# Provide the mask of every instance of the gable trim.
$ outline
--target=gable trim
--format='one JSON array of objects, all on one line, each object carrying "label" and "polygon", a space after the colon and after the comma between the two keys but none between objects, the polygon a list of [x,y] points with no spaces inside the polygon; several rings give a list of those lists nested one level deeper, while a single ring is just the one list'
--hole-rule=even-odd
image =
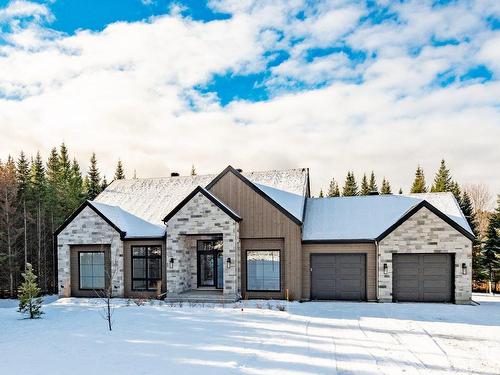
[{"label": "gable trim", "polygon": [[460,233],[472,241],[476,237],[468,231],[450,218],[427,201],[423,200],[408,211],[392,225],[376,238],[376,241],[381,241],[401,225],[408,219],[424,207],[426,208]]},{"label": "gable trim", "polygon": [[167,214],[163,220],[163,222],[167,222],[198,193],[202,194],[235,221],[239,222],[243,219],[235,213],[209,192],[201,186],[198,186],[171,211]]},{"label": "gable trim", "polygon": [[280,211],[297,225],[302,225],[302,221],[297,218],[284,208],[280,205],[268,195],[247,178],[239,172],[236,169],[229,165],[206,186],[206,189],[209,190],[224,176],[230,171],[249,187],[268,202]]},{"label": "gable trim", "polygon": [[126,236],[126,232],[117,227],[116,225],[97,209],[90,201],[86,200],[58,227],[54,233],[54,236],[57,237],[76,217],[87,207],[91,208],[95,213],[120,234],[120,238],[123,240]]}]

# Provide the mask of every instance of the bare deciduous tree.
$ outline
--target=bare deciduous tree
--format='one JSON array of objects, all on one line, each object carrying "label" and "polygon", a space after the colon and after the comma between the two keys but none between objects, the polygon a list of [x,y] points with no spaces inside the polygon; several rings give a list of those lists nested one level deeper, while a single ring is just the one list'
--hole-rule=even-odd
[{"label": "bare deciduous tree", "polygon": [[[113,316],[115,307],[112,303],[113,294],[114,286],[113,281],[118,271],[118,265],[116,261],[111,264],[111,270],[108,270],[105,265],[105,286],[103,289],[95,290],[94,291],[97,296],[104,304],[104,309],[100,312],[103,319],[107,321],[109,331],[112,331],[113,322]],[[102,247],[102,251],[105,252],[104,245]]]},{"label": "bare deciduous tree", "polygon": [[488,188],[485,184],[468,184],[464,186],[464,189],[468,194],[472,202],[473,207],[478,228],[480,238],[482,238],[486,231],[488,224],[492,201],[492,195]]}]

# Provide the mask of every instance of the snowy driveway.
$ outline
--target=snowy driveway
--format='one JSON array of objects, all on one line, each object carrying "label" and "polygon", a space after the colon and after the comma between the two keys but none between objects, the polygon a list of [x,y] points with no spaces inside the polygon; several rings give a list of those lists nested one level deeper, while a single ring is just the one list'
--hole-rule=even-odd
[{"label": "snowy driveway", "polygon": [[500,374],[500,298],[474,296],[481,302],[481,306],[464,306],[429,304],[387,304],[338,302],[330,303],[290,303],[286,312],[268,309],[267,302],[247,302],[244,309],[229,304],[223,307],[155,306],[125,306],[124,300],[115,311],[115,323],[113,332],[106,331],[106,325],[99,313],[101,309],[95,302],[83,299],[63,299],[46,306],[43,319],[35,321],[21,320],[13,307],[0,308],[0,374],[88,375],[93,374],[147,375],[162,374],[316,374],[354,373],[359,374],[435,374],[449,372],[469,374]]}]

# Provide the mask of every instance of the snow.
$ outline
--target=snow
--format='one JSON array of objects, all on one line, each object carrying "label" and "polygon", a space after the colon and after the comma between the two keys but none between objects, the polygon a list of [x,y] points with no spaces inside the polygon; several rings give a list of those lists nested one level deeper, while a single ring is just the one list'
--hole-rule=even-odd
[{"label": "snow", "polygon": [[397,195],[383,195],[325,198],[307,198],[303,235],[303,240],[346,239],[375,239],[411,209],[423,200],[427,201],[465,229],[471,231],[452,193],[429,193],[425,194]]},{"label": "snow", "polygon": [[256,186],[277,203],[301,222],[303,218],[303,212],[305,196],[300,195],[291,193],[264,185],[255,183]]},{"label": "snow", "polygon": [[240,215],[237,213],[231,208],[205,188],[202,188],[203,192],[209,196],[214,200],[218,202],[220,205],[224,206],[225,209],[230,212],[235,216],[241,219]]},{"label": "snow", "polygon": [[88,203],[93,206],[122,231],[126,233],[125,238],[129,239],[136,238],[147,237],[145,238],[161,237],[165,235],[165,226],[157,225],[148,222],[116,206],[113,206],[97,202],[93,202],[89,201]]},{"label": "snow", "polygon": [[[389,304],[334,302],[313,302],[303,303],[269,302],[272,310],[267,308],[268,301],[250,301],[222,306],[158,305],[127,305],[126,300],[115,300],[114,329],[109,333],[101,316],[103,306],[98,300],[82,299],[61,299],[44,307],[44,318],[32,321],[21,318],[14,308],[0,308],[0,359],[2,374],[69,374],[77,375],[100,374],[275,374],[286,375],[309,374],[440,374],[451,373],[474,374],[499,374],[500,368],[500,298],[474,295],[474,299],[480,302],[481,306],[463,306],[444,304]],[[277,311],[277,304],[285,304],[287,311]]]}]

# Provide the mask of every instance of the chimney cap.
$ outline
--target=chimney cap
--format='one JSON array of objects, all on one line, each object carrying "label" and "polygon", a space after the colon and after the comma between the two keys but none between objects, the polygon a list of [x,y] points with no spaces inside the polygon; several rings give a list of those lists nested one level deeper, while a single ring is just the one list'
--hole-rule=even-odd
[{"label": "chimney cap", "polygon": [[237,168],[236,171],[239,171],[237,172],[242,173],[243,171],[243,169],[239,168]]},{"label": "chimney cap", "polygon": [[177,172],[172,172],[171,175],[171,177],[178,177],[179,175],[179,173]]}]

